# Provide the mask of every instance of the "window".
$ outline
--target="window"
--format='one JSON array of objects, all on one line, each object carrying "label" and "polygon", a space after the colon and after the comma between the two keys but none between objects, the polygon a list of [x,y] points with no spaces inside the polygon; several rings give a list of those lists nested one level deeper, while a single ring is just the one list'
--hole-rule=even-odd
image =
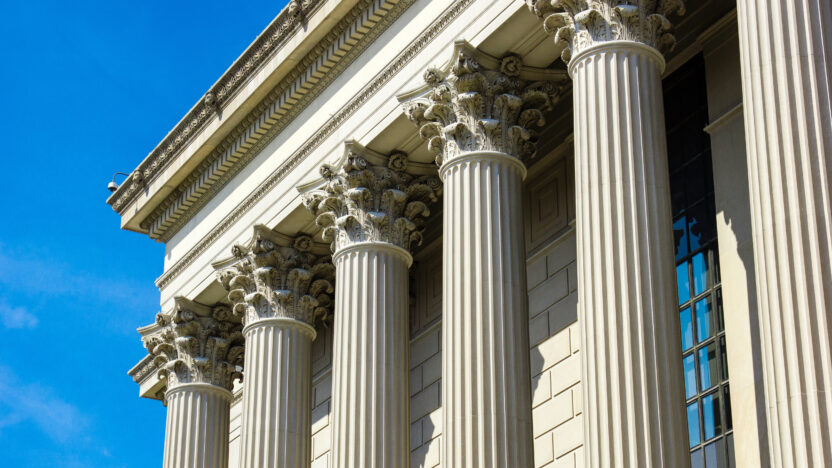
[{"label": "window", "polygon": [[682,362],[689,436],[687,444],[690,451],[692,468],[713,468],[734,467],[733,434],[730,407],[730,391],[723,320],[722,293],[719,272],[712,171],[709,136],[702,130],[708,123],[704,62],[700,54],[664,80],[664,90],[674,234],[678,304],[681,329]]}]

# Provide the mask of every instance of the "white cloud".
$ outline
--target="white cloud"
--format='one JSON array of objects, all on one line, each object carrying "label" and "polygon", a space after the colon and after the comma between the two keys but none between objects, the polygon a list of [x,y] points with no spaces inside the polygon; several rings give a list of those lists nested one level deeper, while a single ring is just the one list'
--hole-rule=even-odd
[{"label": "white cloud", "polygon": [[0,300],[0,322],[6,329],[32,329],[36,327],[39,321],[37,317],[32,314],[24,307],[14,307],[10,306],[4,301]]},{"label": "white cloud", "polygon": [[21,381],[10,368],[0,365],[0,429],[20,423],[30,422],[37,426],[40,430],[53,440],[62,443],[72,442],[84,434],[88,424],[87,420],[77,407],[55,396],[52,389],[36,383],[26,383]]}]

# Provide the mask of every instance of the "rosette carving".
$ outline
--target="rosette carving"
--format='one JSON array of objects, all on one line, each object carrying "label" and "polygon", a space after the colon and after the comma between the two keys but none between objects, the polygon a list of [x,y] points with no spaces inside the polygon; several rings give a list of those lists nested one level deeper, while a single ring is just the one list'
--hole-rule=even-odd
[{"label": "rosette carving", "polygon": [[243,364],[244,350],[244,342],[239,321],[234,318],[227,306],[210,307],[195,303],[183,298],[176,298],[176,306],[171,314],[159,313],[156,317],[156,323],[159,329],[154,333],[143,338],[144,344],[152,358],[160,379],[164,379],[169,390],[179,385],[193,383],[207,383],[231,390],[234,380],[241,377],[240,369]]},{"label": "rosette carving", "polygon": [[429,89],[426,96],[403,104],[406,117],[418,125],[421,138],[427,141],[429,149],[436,153],[436,164],[440,166],[458,155],[475,151],[497,151],[521,158],[532,158],[536,152],[537,129],[545,124],[544,111],[549,110],[562,91],[566,80],[564,76],[551,72],[524,67],[519,57],[511,55],[498,60],[480,52],[465,44],[457,44],[453,60],[448,70],[430,68],[422,75]]},{"label": "rosette carving", "polygon": [[307,236],[298,236],[286,245],[281,245],[273,236],[271,231],[264,226],[256,226],[254,237],[249,246],[235,245],[232,250],[236,262],[218,272],[218,279],[227,291],[234,315],[241,318],[244,324],[252,323],[260,319],[281,317],[299,320],[313,326],[318,320],[327,321],[331,312],[334,278],[334,268],[328,255],[316,255],[309,251],[314,242]]},{"label": "rosette carving", "polygon": [[686,12],[683,0],[525,0],[532,12],[542,19],[545,30],[555,36],[555,43],[562,43],[566,45],[562,55],[563,60],[568,63],[572,57],[596,44],[617,40],[640,42],[654,48],[662,53],[670,52],[675,45],[672,23],[667,18],[673,14],[682,15]]},{"label": "rosette carving", "polygon": [[362,153],[363,148],[356,144],[348,145],[346,159],[340,167],[321,165],[320,173],[324,180],[324,188],[304,194],[304,204],[316,217],[316,223],[323,228],[323,238],[331,243],[332,252],[359,242],[386,242],[408,250],[412,245],[421,243],[424,220],[430,214],[429,205],[438,200],[442,190],[441,180],[435,175],[413,175],[407,172],[408,164],[407,156],[402,153],[395,153],[389,156],[385,164],[372,164]]}]

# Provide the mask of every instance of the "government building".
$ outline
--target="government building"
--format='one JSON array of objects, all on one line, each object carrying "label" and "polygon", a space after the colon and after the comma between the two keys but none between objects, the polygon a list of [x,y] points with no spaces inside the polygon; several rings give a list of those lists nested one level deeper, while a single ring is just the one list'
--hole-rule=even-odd
[{"label": "government building", "polygon": [[321,468],[832,467],[832,1],[820,0],[292,0],[107,200],[125,228],[166,244],[159,311],[138,331],[148,354],[129,371],[142,397],[160,400],[167,412],[163,467]]}]

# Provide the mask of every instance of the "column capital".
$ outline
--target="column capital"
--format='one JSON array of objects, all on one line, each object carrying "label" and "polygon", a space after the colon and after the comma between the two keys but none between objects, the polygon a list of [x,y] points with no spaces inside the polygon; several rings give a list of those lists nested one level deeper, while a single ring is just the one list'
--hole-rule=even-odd
[{"label": "column capital", "polygon": [[316,320],[327,319],[331,310],[334,278],[334,268],[329,255],[312,253],[314,243],[311,237],[302,235],[292,238],[282,236],[265,226],[256,225],[252,240],[246,245],[235,245],[232,249],[233,258],[215,264],[218,279],[228,293],[234,315],[241,318],[244,325],[248,326],[261,320],[275,318],[285,318],[297,320],[314,327]]},{"label": "column capital", "polygon": [[332,251],[337,252],[346,247],[360,243],[376,242],[392,244],[409,252],[411,245],[421,243],[424,219],[431,214],[428,205],[437,201],[442,191],[442,183],[434,173],[415,175],[408,172],[408,159],[406,154],[397,152],[385,157],[378,155],[355,142],[347,142],[344,158],[336,165],[322,165],[320,171],[324,181],[322,188],[304,194],[304,204],[316,217],[316,223],[323,228],[323,238],[331,242]]},{"label": "column capital", "polygon": [[671,14],[683,15],[685,11],[684,0],[526,0],[529,9],[543,20],[544,29],[555,37],[555,44],[565,44],[562,55],[563,60],[568,63],[570,59],[596,46],[615,41],[623,41],[636,42],[649,46],[663,54],[672,50],[676,43],[672,24],[668,18]]},{"label": "column capital", "polygon": [[242,365],[243,355],[243,340],[240,323],[231,313],[228,307],[222,305],[214,307],[205,306],[181,297],[176,297],[174,310],[169,313],[159,312],[156,317],[157,331],[143,338],[143,342],[159,371],[159,378],[165,380],[168,392],[181,385],[194,384],[209,384],[231,391],[234,379],[240,376],[236,366]]},{"label": "column capital", "polygon": [[524,66],[519,56],[511,55],[499,59],[479,51],[463,40],[455,43],[451,62],[442,67],[433,67],[426,70],[423,76],[426,87],[401,97],[406,116],[419,127],[420,135],[436,155],[436,164],[440,166],[463,154],[483,151],[504,153],[517,158],[531,158],[536,152],[537,129],[545,124],[544,114],[560,96],[568,80],[564,72],[540,69]]}]

